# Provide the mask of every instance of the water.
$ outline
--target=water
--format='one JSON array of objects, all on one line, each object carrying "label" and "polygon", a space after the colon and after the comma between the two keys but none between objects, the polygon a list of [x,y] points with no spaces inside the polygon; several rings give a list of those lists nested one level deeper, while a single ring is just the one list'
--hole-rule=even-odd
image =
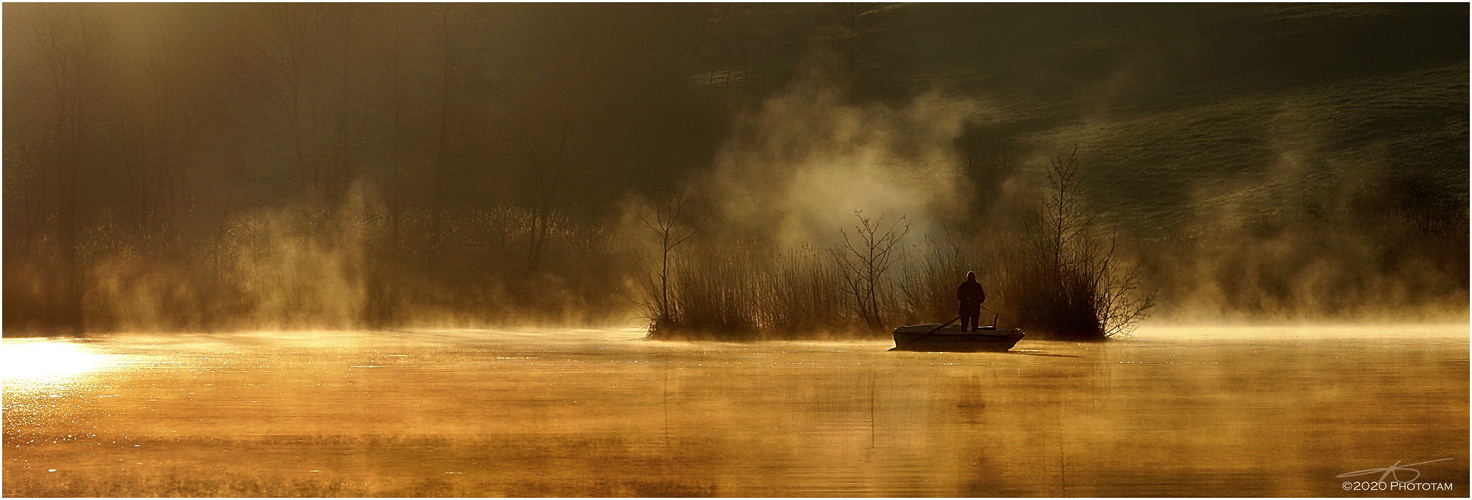
[{"label": "water", "polygon": [[1100,343],[1022,341],[1011,353],[946,354],[887,352],[889,341],[692,343],[645,341],[637,330],[341,332],[107,336],[93,341],[4,339],[3,493],[7,496],[706,496],[872,496],[1363,495],[1341,491],[1342,473],[1451,457],[1419,467],[1419,482],[1452,483],[1453,491],[1417,495],[1468,495],[1468,327],[1411,325],[1301,328],[1146,328],[1130,339]]}]

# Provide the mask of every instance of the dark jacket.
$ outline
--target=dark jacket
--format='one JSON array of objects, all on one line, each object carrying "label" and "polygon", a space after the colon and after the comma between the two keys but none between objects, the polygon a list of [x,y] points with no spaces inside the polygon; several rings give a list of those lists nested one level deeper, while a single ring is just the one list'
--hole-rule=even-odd
[{"label": "dark jacket", "polygon": [[956,294],[962,310],[975,309],[979,310],[980,306],[985,300],[985,293],[983,288],[979,282],[971,281],[966,281],[959,286]]}]

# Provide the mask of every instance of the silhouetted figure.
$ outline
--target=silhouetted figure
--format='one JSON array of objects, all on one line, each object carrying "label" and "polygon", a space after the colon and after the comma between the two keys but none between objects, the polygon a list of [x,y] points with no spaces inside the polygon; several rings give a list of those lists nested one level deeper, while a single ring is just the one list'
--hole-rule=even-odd
[{"label": "silhouetted figure", "polygon": [[974,272],[968,272],[966,279],[958,288],[956,293],[960,304],[958,313],[961,317],[962,332],[976,331],[979,326],[979,321],[981,305],[985,300],[985,293],[981,284],[976,281]]}]

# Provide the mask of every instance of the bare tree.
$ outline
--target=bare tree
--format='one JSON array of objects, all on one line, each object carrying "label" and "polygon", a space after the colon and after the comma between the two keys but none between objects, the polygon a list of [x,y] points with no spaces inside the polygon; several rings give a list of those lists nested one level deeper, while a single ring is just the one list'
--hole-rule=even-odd
[{"label": "bare tree", "polygon": [[434,16],[431,21],[430,34],[434,48],[437,52],[438,114],[433,181],[431,188],[431,234],[433,249],[428,255],[434,255],[439,251],[442,228],[442,213],[445,209],[444,198],[450,181],[449,170],[451,162],[451,115],[456,95],[455,88],[461,69],[461,61],[468,49],[470,35],[476,31],[477,27],[472,14],[461,6],[452,4],[434,5]]},{"label": "bare tree", "polygon": [[659,300],[656,306],[656,323],[669,320],[671,316],[669,296],[669,288],[670,260],[674,250],[699,231],[712,213],[708,209],[700,215],[697,223],[682,232],[679,227],[682,217],[686,217],[692,201],[682,192],[659,201],[653,201],[641,220],[644,226],[652,231],[660,241],[661,263],[659,278]]},{"label": "bare tree", "polygon": [[390,228],[389,246],[396,260],[401,244],[401,219],[406,208],[405,191],[401,172],[402,150],[401,143],[403,139],[405,88],[402,56],[403,48],[403,11],[401,3],[391,4],[390,21],[392,25],[393,39],[392,54],[390,64],[390,91],[391,123],[388,160],[389,165],[388,180],[386,187],[388,191],[388,213]]},{"label": "bare tree", "polygon": [[82,166],[94,146],[92,126],[96,120],[98,103],[105,79],[102,68],[104,35],[101,20],[97,12],[82,5],[41,5],[36,22],[25,24],[25,43],[40,60],[31,89],[42,104],[51,133],[44,144],[43,162],[52,165],[55,190],[56,232],[60,264],[59,317],[73,334],[81,334],[85,329],[83,301],[85,282],[79,250],[79,236],[84,209],[81,185],[85,178],[82,174]]},{"label": "bare tree", "polygon": [[1140,281],[1138,267],[1124,268],[1117,255],[1117,228],[1105,241],[1096,232],[1102,212],[1090,210],[1085,202],[1078,179],[1079,167],[1077,147],[1070,154],[1052,159],[1048,173],[1048,189],[1044,197],[1027,272],[1019,274],[1010,286],[1021,298],[1018,310],[1022,322],[1039,327],[1056,335],[1091,338],[1104,338],[1128,331],[1149,313],[1156,297],[1153,293],[1137,298]]},{"label": "bare tree", "polygon": [[536,200],[533,209],[533,223],[528,249],[527,268],[528,272],[535,272],[548,235],[550,221],[555,204],[555,198],[561,183],[566,157],[569,124],[565,120],[555,142],[549,144],[532,131],[524,118],[521,122],[520,145],[533,179]]},{"label": "bare tree", "polygon": [[1149,310],[1154,306],[1157,294],[1152,292],[1139,296],[1141,278],[1139,265],[1123,269],[1116,255],[1118,233],[1117,226],[1111,233],[1106,247],[1096,246],[1084,255],[1084,275],[1091,278],[1090,288],[1094,295],[1093,304],[1098,325],[1103,336],[1110,337],[1123,333],[1129,333],[1138,323],[1149,315]]},{"label": "bare tree", "polygon": [[405,114],[405,74],[403,61],[404,43],[404,10],[401,4],[386,5],[387,12],[379,12],[379,16],[386,16],[392,33],[389,59],[386,64],[388,101],[386,171],[381,174],[381,189],[386,191],[384,213],[388,227],[388,236],[379,245],[370,272],[364,277],[369,297],[365,313],[367,323],[376,327],[384,326],[392,320],[398,300],[399,288],[391,284],[392,264],[403,259],[403,219],[407,210],[406,187],[409,178],[403,174],[403,145]]},{"label": "bare tree", "polygon": [[245,47],[236,66],[236,80],[251,93],[262,98],[269,104],[275,126],[262,127],[284,135],[284,153],[291,167],[290,179],[297,187],[305,189],[314,163],[313,137],[308,135],[314,128],[310,113],[314,69],[314,47],[307,39],[312,30],[308,29],[309,17],[318,6],[275,4],[258,6],[250,17],[243,18],[239,25],[245,38]]},{"label": "bare tree", "polygon": [[1066,254],[1071,250],[1080,251],[1088,246],[1082,241],[1098,220],[1098,214],[1085,209],[1080,186],[1077,179],[1078,169],[1078,152],[1076,146],[1067,157],[1053,157],[1048,174],[1049,190],[1043,202],[1045,238],[1039,240],[1044,246],[1042,250],[1052,258],[1050,268],[1056,271],[1062,270],[1071,256]]},{"label": "bare tree", "polygon": [[253,12],[238,24],[246,41],[235,68],[235,80],[247,91],[268,104],[267,122],[257,129],[266,134],[266,146],[280,154],[290,168],[284,177],[290,185],[313,197],[327,213],[334,210],[344,195],[359,165],[358,156],[364,142],[359,114],[362,106],[360,90],[363,73],[357,54],[365,15],[361,7],[356,5],[272,4],[253,6]]},{"label": "bare tree", "polygon": [[357,175],[361,160],[360,153],[364,148],[365,142],[360,105],[363,81],[366,75],[357,59],[368,11],[358,4],[345,3],[338,6],[326,21],[327,29],[336,53],[331,55],[337,81],[325,82],[333,87],[335,102],[331,103],[335,116],[331,117],[334,122],[327,160],[319,183],[328,207],[335,207],[346,192],[353,179]]},{"label": "bare tree", "polygon": [[902,258],[900,244],[911,229],[907,223],[901,230],[898,225],[906,219],[903,215],[886,226],[883,214],[877,220],[863,216],[861,211],[855,209],[854,213],[858,221],[851,236],[846,230],[840,230],[844,242],[833,250],[833,255],[843,272],[846,292],[853,299],[856,310],[865,323],[876,328],[884,326],[882,299],[888,293],[886,274]]},{"label": "bare tree", "polygon": [[127,179],[134,226],[138,234],[151,243],[169,245],[166,251],[175,252],[188,199],[186,194],[190,180],[191,169],[187,167],[189,147],[199,136],[198,125],[208,119],[213,110],[201,96],[201,81],[186,62],[188,41],[179,34],[177,26],[160,22],[152,31],[152,49],[143,54],[135,67],[141,76],[136,89],[132,89],[123,97],[131,102],[128,119],[121,120],[122,134],[129,150],[125,160],[131,168]]}]

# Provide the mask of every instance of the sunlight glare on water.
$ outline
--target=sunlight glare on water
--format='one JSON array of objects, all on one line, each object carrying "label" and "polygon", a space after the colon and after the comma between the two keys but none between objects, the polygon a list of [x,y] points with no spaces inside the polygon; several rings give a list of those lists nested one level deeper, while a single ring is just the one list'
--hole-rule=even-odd
[{"label": "sunlight glare on water", "polygon": [[0,346],[0,376],[8,386],[25,382],[51,382],[64,380],[91,372],[103,367],[108,363],[105,356],[96,353],[80,343],[52,340],[15,340],[7,339]]}]

